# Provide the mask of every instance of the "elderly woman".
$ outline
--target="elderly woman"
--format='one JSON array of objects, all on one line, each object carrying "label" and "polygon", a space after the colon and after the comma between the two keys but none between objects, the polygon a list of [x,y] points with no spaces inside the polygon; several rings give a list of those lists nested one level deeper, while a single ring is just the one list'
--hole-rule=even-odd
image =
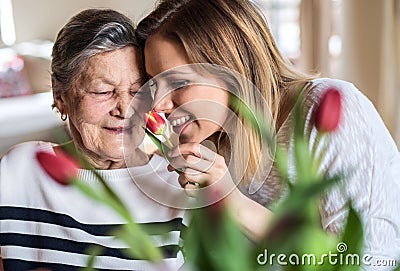
[{"label": "elderly woman", "polygon": [[[143,94],[137,94],[145,79],[131,21],[125,16],[113,10],[88,9],[74,16],[59,32],[53,48],[51,69],[54,105],[61,114],[62,120],[68,121],[72,142],[68,143],[88,160],[98,171],[126,204],[136,222],[144,226],[151,226],[149,232],[164,255],[164,263],[174,270],[182,264],[179,242],[184,212],[161,204],[144,194],[140,188],[140,184],[151,185],[154,192],[173,199],[182,197],[177,182],[177,175],[166,171],[167,164],[161,156],[154,155],[150,157],[138,147],[145,137],[142,127],[143,116],[152,102]],[[128,246],[111,237],[111,232],[124,221],[105,206],[99,205],[71,187],[63,187],[52,180],[40,166],[34,155],[40,150],[53,154],[60,146],[47,142],[29,142],[13,147],[0,161],[0,234],[1,254],[5,270],[30,270],[36,268],[49,268],[53,270],[74,270],[86,266],[88,258],[88,249],[95,245],[100,246],[102,253],[95,259],[94,267],[101,270],[152,270],[157,267],[150,262],[129,258],[123,252]],[[81,168],[77,178],[96,187],[97,180],[91,170]],[[168,189],[168,183],[176,183],[179,189]],[[155,231],[154,224],[162,226]]]}]

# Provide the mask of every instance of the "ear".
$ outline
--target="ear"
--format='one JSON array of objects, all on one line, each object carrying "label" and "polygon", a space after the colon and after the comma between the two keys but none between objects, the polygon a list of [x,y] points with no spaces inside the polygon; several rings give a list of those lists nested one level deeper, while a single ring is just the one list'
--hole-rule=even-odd
[{"label": "ear", "polygon": [[57,85],[57,83],[56,79],[52,78],[53,99],[54,103],[53,102],[53,107],[56,107],[58,111],[62,114],[64,114],[65,108],[65,102],[61,93],[61,91]]}]

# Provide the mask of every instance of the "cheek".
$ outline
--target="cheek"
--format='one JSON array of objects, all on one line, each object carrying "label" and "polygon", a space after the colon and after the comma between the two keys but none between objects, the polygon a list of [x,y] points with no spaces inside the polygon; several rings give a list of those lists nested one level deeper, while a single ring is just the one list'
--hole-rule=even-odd
[{"label": "cheek", "polygon": [[132,101],[129,109],[133,114],[138,115],[142,118],[144,118],[145,113],[146,113],[153,109],[152,108],[153,102],[153,100],[150,96],[148,97],[139,98],[141,97],[136,98],[136,96]]},{"label": "cheek", "polygon": [[221,125],[218,124],[212,121],[200,121],[200,133],[205,135],[209,136],[214,133],[220,129]]},{"label": "cheek", "polygon": [[103,119],[107,116],[109,112],[108,108],[105,104],[97,103],[94,102],[90,99],[83,99],[78,103],[77,103],[73,111],[74,116],[78,123],[76,124],[91,124],[95,125],[101,123]]}]

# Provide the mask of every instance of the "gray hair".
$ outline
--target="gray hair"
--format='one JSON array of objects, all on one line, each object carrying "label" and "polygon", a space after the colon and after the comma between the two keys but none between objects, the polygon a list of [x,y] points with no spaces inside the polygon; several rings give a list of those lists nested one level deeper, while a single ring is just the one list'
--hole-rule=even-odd
[{"label": "gray hair", "polygon": [[86,61],[91,57],[97,54],[123,48],[127,46],[137,46],[134,31],[134,26],[131,20],[124,15],[114,10],[108,9],[87,9],[73,16],[59,32],[53,47],[52,56],[51,69],[52,85],[54,96],[57,97],[65,93],[70,89],[85,65]]}]

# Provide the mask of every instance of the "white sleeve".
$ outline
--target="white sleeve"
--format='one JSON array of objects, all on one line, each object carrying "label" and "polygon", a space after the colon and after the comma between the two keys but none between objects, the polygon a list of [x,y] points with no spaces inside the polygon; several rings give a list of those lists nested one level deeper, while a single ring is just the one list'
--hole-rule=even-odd
[{"label": "white sleeve", "polygon": [[[379,258],[398,260],[400,255],[400,156],[397,147],[379,115],[370,101],[350,83],[338,80],[322,80],[316,87],[322,90],[332,85],[342,93],[343,101],[343,110],[342,121],[338,130],[328,136],[327,141],[327,151],[323,161],[321,169],[329,175],[343,171],[348,174],[343,183],[328,192],[327,196],[323,200],[321,206],[322,226],[329,231],[339,233],[343,230],[347,214],[346,204],[350,198],[364,225],[364,255],[369,255],[371,266],[364,266],[365,270],[387,270],[377,267]],[[314,144],[316,129],[312,126],[310,141]],[[316,91],[314,99],[316,103],[323,91]]]}]

